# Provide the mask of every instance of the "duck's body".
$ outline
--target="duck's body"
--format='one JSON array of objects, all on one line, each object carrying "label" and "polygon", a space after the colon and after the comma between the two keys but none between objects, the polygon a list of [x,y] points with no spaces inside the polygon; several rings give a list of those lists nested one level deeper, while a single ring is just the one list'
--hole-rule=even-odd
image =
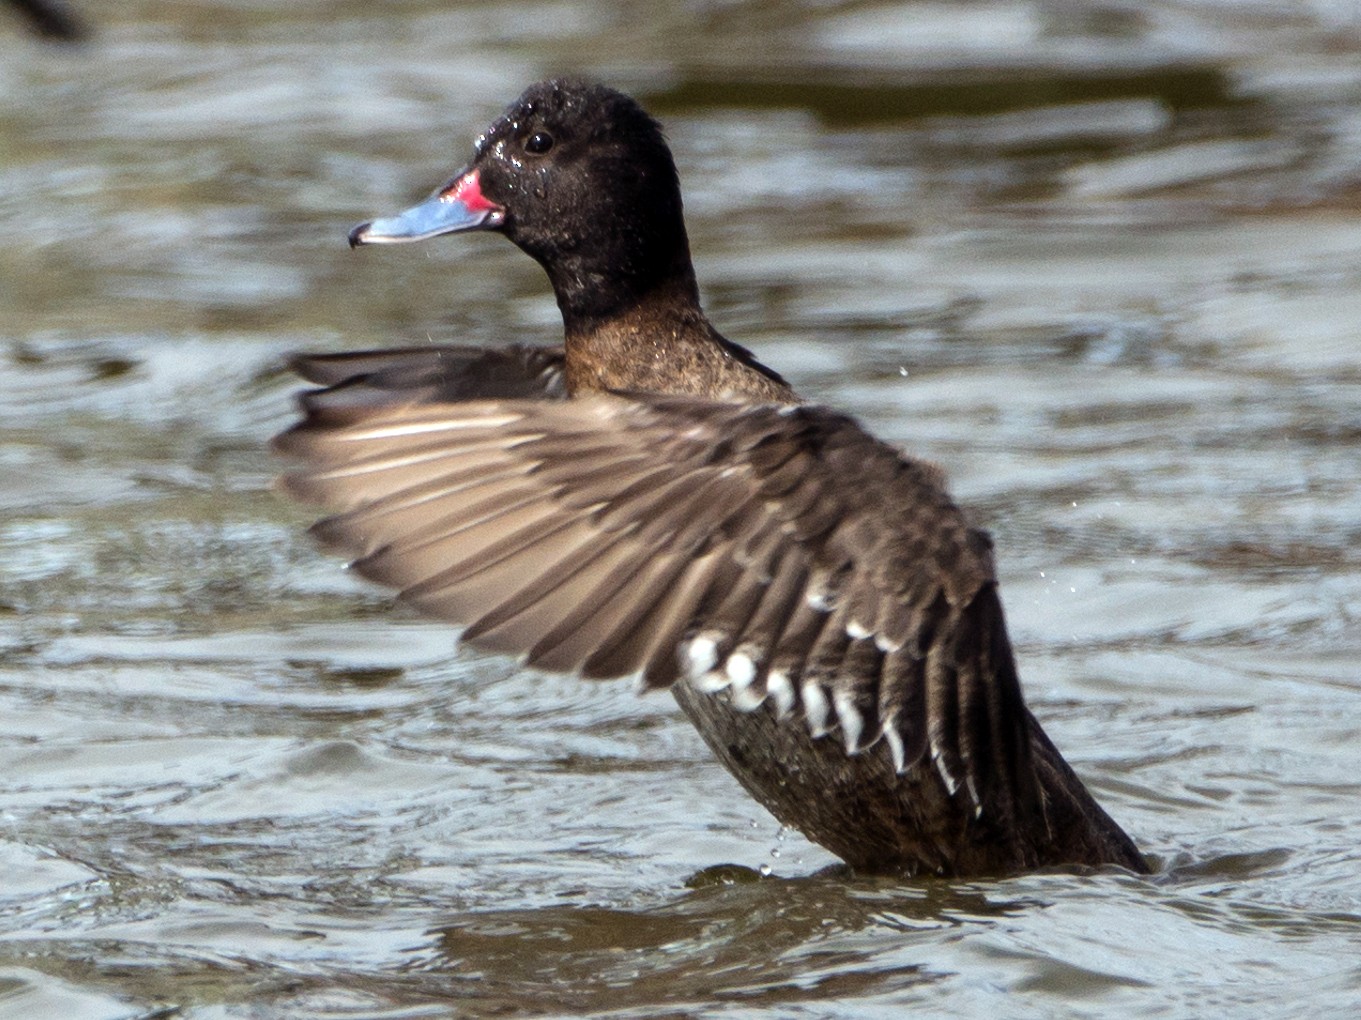
[{"label": "duck's body", "polygon": [[646,686],[667,686],[725,766],[775,815],[860,869],[973,876],[1062,863],[1146,868],[1135,846],[1089,795],[1024,706],[1003,619],[988,541],[949,499],[940,472],[877,441],[846,417],[803,403],[785,381],[715,331],[700,308],[672,162],[655,123],[628,98],[600,86],[553,82],[531,87],[479,141],[474,163],[422,206],[352,232],[354,244],[404,241],[472,228],[502,231],[546,267],[565,320],[563,351],[431,349],[301,358],[298,371],[326,387],[303,398],[307,418],[279,441],[309,463],[286,480],[297,495],[341,505],[345,512],[316,526],[323,540],[359,557],[355,566],[428,611],[467,625],[466,640],[526,657],[531,664],[600,678],[640,673]]}]

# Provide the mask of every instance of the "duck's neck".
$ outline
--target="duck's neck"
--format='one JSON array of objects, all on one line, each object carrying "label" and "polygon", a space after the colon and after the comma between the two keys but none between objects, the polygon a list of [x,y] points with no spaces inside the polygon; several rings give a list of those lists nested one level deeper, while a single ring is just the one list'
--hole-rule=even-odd
[{"label": "duck's neck", "polygon": [[797,399],[793,391],[778,375],[761,365],[744,349],[726,340],[714,329],[701,309],[695,278],[687,258],[684,269],[607,315],[573,315],[563,306],[566,343],[566,379],[569,392],[575,395],[604,390],[692,395],[712,399],[792,402]]},{"label": "duck's neck", "polygon": [[569,334],[585,332],[646,302],[653,302],[659,293],[678,306],[688,305],[698,310],[699,299],[678,190],[651,196],[646,190],[658,173],[646,173],[618,182],[607,195],[598,196],[600,205],[583,224],[580,215],[552,230],[528,230],[512,224],[507,232],[511,240],[542,265],[548,275]]}]

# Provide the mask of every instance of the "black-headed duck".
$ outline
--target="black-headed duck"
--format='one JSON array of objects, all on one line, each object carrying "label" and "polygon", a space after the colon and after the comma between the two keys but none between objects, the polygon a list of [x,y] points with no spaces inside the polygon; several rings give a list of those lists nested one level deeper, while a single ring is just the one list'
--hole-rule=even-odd
[{"label": "black-headed duck", "polygon": [[674,163],[658,124],[631,98],[601,85],[554,80],[532,86],[477,140],[473,161],[421,205],[353,229],[351,245],[404,243],[472,229],[502,233],[546,269],[566,326],[563,348],[428,348],[298,357],[294,368],[319,387],[302,395],[303,420],[275,442],[303,463],[283,479],[291,494],[340,509],[313,529],[323,543],[352,556],[358,573],[400,590],[402,601],[466,627],[463,639],[539,667],[598,679],[638,675],[643,688],[668,688],[725,767],[774,815],[860,870],[961,876],[1009,873],[1047,865],[1117,865],[1141,873],[1147,867],[1131,840],[1092,798],[1025,706],[1005,626],[989,538],[952,502],[938,469],[875,439],[850,417],[802,401],[785,380],[714,330],[701,308]]}]

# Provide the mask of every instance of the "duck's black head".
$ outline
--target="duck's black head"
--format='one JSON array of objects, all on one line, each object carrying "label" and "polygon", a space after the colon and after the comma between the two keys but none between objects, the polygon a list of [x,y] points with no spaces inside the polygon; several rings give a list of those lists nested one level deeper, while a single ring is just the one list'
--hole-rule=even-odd
[{"label": "duck's black head", "polygon": [[500,231],[542,265],[548,273],[569,329],[623,312],[664,283],[681,284],[694,291],[677,173],[659,124],[628,96],[602,85],[554,80],[531,85],[477,141],[473,161],[425,202],[397,216],[357,226],[350,234],[351,245],[414,241],[453,232],[477,229]]}]

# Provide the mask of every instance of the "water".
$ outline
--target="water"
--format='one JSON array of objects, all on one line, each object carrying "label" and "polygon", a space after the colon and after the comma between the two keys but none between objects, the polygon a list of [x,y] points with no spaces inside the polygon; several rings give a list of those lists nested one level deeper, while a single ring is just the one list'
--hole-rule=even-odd
[{"label": "water", "polygon": [[[406,3],[90,5],[95,41],[68,52],[0,28],[0,359],[0,1017],[851,1016],[1344,1015],[1361,1003],[1361,640],[1361,115],[1361,21],[1350,4],[952,4],[692,3],[671,10],[626,3]],[[448,630],[402,614],[308,546],[305,512],[272,495],[266,439],[290,419],[284,352],[444,340],[555,340],[557,316],[538,269],[498,238],[469,236],[409,249],[349,252],[344,230],[424,193],[466,158],[476,131],[529,81],[563,69],[608,78],[664,115],[681,167],[698,270],[715,321],[800,387],[949,469],[956,493],[994,533],[1011,627],[1032,706],[1077,770],[1158,865],[1153,878],[1053,873],[992,882],[861,880],[762,813],[709,757],[667,697],[517,671],[505,660],[459,652]]]}]

